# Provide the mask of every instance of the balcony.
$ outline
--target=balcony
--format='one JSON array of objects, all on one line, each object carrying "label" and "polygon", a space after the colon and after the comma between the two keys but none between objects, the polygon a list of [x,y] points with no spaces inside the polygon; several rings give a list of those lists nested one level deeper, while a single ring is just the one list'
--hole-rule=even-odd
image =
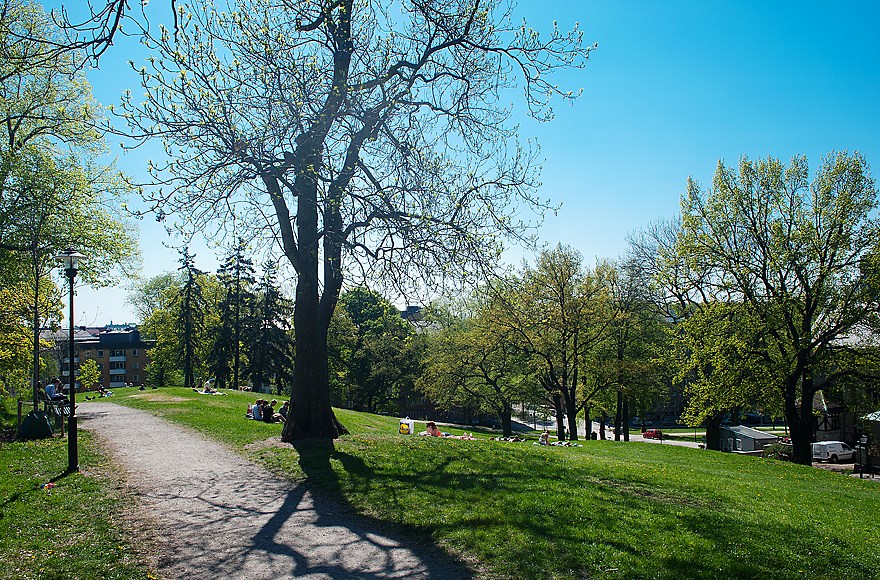
[{"label": "balcony", "polygon": [[127,383],[123,382],[117,382],[111,381],[109,385],[111,388],[118,387],[125,387]]},{"label": "balcony", "polygon": [[126,369],[124,368],[120,368],[122,369],[109,369],[109,372],[111,376],[116,375],[125,375],[126,373]]},{"label": "balcony", "polygon": [[109,358],[109,362],[125,362],[126,360],[126,356],[122,355],[123,356],[110,356]]}]

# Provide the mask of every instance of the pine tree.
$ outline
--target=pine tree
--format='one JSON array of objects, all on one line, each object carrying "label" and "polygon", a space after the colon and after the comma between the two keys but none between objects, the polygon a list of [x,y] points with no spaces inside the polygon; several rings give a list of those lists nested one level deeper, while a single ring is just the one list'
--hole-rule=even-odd
[{"label": "pine tree", "polygon": [[207,306],[200,284],[200,278],[205,274],[195,266],[195,255],[190,254],[186,246],[181,252],[180,269],[185,274],[185,281],[176,302],[178,332],[180,337],[180,343],[184,356],[184,385],[188,387],[195,387],[194,370],[195,353],[199,345],[204,329],[204,319]]},{"label": "pine tree", "polygon": [[255,282],[253,261],[245,256],[247,247],[243,239],[239,238],[233,252],[219,269],[218,273],[226,289],[225,307],[227,311],[220,322],[231,334],[223,339],[228,341],[232,358],[232,377],[231,388],[238,389],[240,384],[242,328],[243,322],[242,313],[246,311],[247,304],[253,297],[252,288]]},{"label": "pine tree", "polygon": [[261,387],[274,378],[279,393],[289,392],[293,368],[293,342],[290,330],[294,306],[292,301],[284,296],[277,287],[277,267],[273,264],[268,263],[263,266],[264,272],[256,298],[252,304],[247,329],[247,344],[248,364],[245,371],[254,386]]}]

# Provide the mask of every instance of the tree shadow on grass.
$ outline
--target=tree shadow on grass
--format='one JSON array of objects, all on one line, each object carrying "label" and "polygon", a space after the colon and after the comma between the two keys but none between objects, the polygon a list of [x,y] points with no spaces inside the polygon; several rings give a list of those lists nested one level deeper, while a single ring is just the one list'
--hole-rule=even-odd
[{"label": "tree shadow on grass", "polygon": [[387,459],[368,462],[339,450],[302,448],[300,462],[312,485],[341,498],[344,492],[330,462],[340,462],[344,468],[347,494],[382,496],[385,505],[375,507],[389,520],[418,507],[419,498],[430,498],[447,516],[420,529],[420,533],[453,540],[459,548],[478,557],[499,574],[522,578],[603,576],[632,578],[797,577],[800,570],[819,572],[818,577],[874,577],[877,569],[859,559],[845,540],[822,540],[813,521],[784,525],[758,522],[720,496],[694,496],[680,490],[636,479],[623,481],[598,477],[585,468],[564,479],[572,486],[565,494],[555,490],[551,497],[569,499],[549,505],[541,502],[542,492],[558,484],[559,471],[541,469],[546,456],[525,453],[491,463],[500,452],[480,455],[480,466],[462,449],[425,445],[426,454],[416,449],[413,456],[386,470]]},{"label": "tree shadow on grass", "polygon": [[[331,440],[307,440],[294,443],[306,481],[288,494],[283,506],[260,531],[254,539],[254,546],[284,553],[295,561],[297,574],[321,574],[336,578],[386,578],[390,577],[454,579],[471,579],[474,575],[470,569],[438,548],[429,531],[401,525],[395,525],[359,514],[345,499],[338,476],[331,464],[331,459],[340,461],[347,472],[357,477],[369,477],[369,470],[360,458],[337,451]],[[335,557],[330,559],[334,564],[315,564],[310,561],[313,551],[309,554],[300,553],[276,541],[283,527],[306,504],[315,514],[314,525],[325,530],[343,544]],[[346,561],[352,558],[363,563],[359,569],[352,569]]]}]

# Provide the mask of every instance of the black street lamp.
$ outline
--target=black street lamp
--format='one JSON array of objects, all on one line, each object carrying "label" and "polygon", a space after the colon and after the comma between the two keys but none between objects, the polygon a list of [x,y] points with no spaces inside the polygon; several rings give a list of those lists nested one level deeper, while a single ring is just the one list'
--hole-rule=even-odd
[{"label": "black street lamp", "polygon": [[69,281],[69,362],[68,367],[70,383],[69,390],[70,410],[68,430],[68,473],[79,472],[78,457],[77,426],[76,409],[76,389],[74,367],[75,350],[74,337],[74,280],[77,273],[77,266],[80,259],[86,257],[73,249],[69,249],[57,255],[56,259],[62,263],[66,275]]}]

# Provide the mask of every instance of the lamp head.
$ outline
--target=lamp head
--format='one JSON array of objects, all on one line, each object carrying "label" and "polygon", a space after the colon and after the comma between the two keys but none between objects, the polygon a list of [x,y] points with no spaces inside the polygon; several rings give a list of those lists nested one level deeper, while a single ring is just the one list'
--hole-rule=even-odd
[{"label": "lamp head", "polygon": [[59,253],[55,257],[63,266],[66,270],[75,272],[80,260],[87,257],[72,248]]}]

